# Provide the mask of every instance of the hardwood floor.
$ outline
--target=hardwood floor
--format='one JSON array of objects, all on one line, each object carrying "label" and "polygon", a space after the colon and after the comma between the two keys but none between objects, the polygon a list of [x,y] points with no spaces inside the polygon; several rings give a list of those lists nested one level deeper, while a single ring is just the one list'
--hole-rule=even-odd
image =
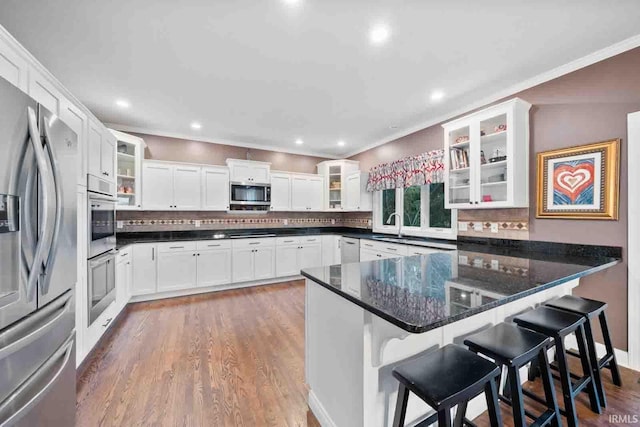
[{"label": "hardwood floor", "polygon": [[[95,354],[83,376],[78,380],[77,403],[77,426],[86,426],[320,426],[306,405],[307,390],[304,384],[304,281],[295,282],[134,304],[108,340]],[[604,373],[606,391],[609,405],[600,417],[589,410],[587,396],[580,396],[577,403],[581,426],[605,426],[617,424],[608,415],[640,415],[640,373],[622,368],[624,387],[620,389],[612,385],[608,371]],[[505,426],[514,425],[508,409],[502,406]],[[484,415],[475,420],[479,426],[488,426],[488,417]],[[539,381],[533,384],[533,389],[540,393]]]},{"label": "hardwood floor", "polygon": [[307,391],[304,381],[304,281],[295,282],[134,304],[114,334],[96,354],[78,383],[77,400],[77,426],[135,426],[139,425],[194,426],[319,426],[306,404]]},{"label": "hardwood floor", "polygon": [[[612,382],[609,370],[602,370],[603,383],[607,400],[607,407],[602,409],[602,414],[597,414],[591,411],[587,394],[582,392],[576,399],[576,405],[580,426],[593,427],[598,426],[609,426],[627,424],[614,417],[619,416],[637,416],[636,421],[630,425],[640,425],[640,372],[620,367],[623,384],[623,387],[617,387]],[[514,426],[511,409],[507,406],[501,403],[502,416],[505,427],[510,427]],[[538,379],[534,382],[525,384],[525,388],[530,390],[541,396],[543,395],[542,382]],[[525,397],[525,407],[538,415],[543,412],[542,406]],[[474,420],[478,427],[490,427],[488,415],[485,413]],[[572,358],[570,362],[572,372],[581,374],[582,372],[579,361]],[[556,389],[556,398],[561,408],[563,408],[561,389],[559,385],[559,381],[555,381]],[[566,426],[566,418],[562,417],[562,423]],[[532,420],[528,420],[529,425]]]}]

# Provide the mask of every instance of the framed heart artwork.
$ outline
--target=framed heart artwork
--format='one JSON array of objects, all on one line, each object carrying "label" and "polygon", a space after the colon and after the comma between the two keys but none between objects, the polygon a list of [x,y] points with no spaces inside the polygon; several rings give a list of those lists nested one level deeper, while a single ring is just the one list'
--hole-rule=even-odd
[{"label": "framed heart artwork", "polygon": [[616,139],[582,146],[537,153],[537,218],[593,219],[618,220],[620,151],[620,140]]}]

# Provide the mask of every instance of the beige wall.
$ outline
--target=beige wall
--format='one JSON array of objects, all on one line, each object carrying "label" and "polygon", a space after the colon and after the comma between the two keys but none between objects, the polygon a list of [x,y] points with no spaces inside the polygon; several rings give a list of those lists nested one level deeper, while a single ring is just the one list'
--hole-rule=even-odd
[{"label": "beige wall", "polygon": [[317,173],[316,164],[327,159],[318,157],[292,154],[265,150],[249,149],[241,147],[204,142],[128,132],[144,139],[147,146],[145,153],[145,159],[159,160],[217,165],[225,165],[226,158],[246,159],[248,152],[251,160],[258,161],[270,162],[272,170],[306,173]]},{"label": "beige wall", "polygon": [[[514,95],[534,104],[531,110],[531,140],[529,234],[532,240],[616,246],[623,246],[624,264],[583,279],[577,293],[584,296],[609,302],[608,313],[615,345],[622,349],[627,349],[627,268],[626,264],[627,238],[627,139],[626,114],[640,110],[640,47]],[[622,138],[620,192],[620,221],[608,221],[544,219],[535,218],[536,169],[535,154],[542,151],[579,145],[613,138]],[[380,163],[442,147],[444,135],[440,125],[436,125],[357,155],[350,159],[359,160],[363,170]]]}]

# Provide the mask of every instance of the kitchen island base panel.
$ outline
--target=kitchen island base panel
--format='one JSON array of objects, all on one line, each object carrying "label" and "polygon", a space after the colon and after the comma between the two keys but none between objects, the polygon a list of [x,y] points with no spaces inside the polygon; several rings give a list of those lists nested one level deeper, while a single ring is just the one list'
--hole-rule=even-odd
[{"label": "kitchen island base panel", "polygon": [[[503,321],[554,298],[571,293],[579,283],[579,278],[423,333],[410,333],[392,324],[309,279],[306,282],[305,335],[305,371],[309,392],[308,405],[323,427],[384,427],[392,425],[398,386],[398,382],[392,376],[392,369],[400,362],[451,343],[461,344],[465,337]],[[412,426],[434,412],[422,401],[411,394],[407,407],[407,423]],[[482,395],[469,402],[466,418],[473,419],[486,410],[486,402]]]}]

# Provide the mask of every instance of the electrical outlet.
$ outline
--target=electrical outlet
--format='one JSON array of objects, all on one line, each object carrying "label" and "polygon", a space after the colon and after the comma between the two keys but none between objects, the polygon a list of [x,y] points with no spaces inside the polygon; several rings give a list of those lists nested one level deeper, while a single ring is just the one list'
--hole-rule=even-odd
[{"label": "electrical outlet", "polygon": [[474,221],[473,226],[474,231],[478,232],[482,232],[483,230],[483,223],[481,222],[475,222]]},{"label": "electrical outlet", "polygon": [[117,229],[123,229],[124,227],[124,221],[118,220],[120,221],[116,221],[116,225]]},{"label": "electrical outlet", "polygon": [[201,221],[199,220],[195,220],[195,224],[194,224],[196,228],[199,228],[201,225]]},{"label": "electrical outlet", "polygon": [[335,219],[332,218],[331,220],[331,224],[334,225],[335,225],[336,222]]},{"label": "electrical outlet", "polygon": [[285,218],[283,221],[283,225],[286,225],[284,226],[288,225],[288,219]]},{"label": "electrical outlet", "polygon": [[468,229],[468,223],[466,222],[459,222],[458,225],[458,230],[461,231],[467,231]]},{"label": "electrical outlet", "polygon": [[465,255],[460,255],[458,261],[458,263],[464,265],[468,265],[468,257]]},{"label": "electrical outlet", "polygon": [[368,226],[370,226],[371,228],[372,224],[372,220],[370,219],[369,218],[367,222]]},{"label": "electrical outlet", "polygon": [[495,259],[492,259],[491,262],[491,269],[495,270],[499,270],[499,265],[500,267],[499,261]]},{"label": "electrical outlet", "polygon": [[490,224],[490,229],[491,233],[498,233],[499,231],[499,227],[498,223],[493,222],[491,223]]}]

